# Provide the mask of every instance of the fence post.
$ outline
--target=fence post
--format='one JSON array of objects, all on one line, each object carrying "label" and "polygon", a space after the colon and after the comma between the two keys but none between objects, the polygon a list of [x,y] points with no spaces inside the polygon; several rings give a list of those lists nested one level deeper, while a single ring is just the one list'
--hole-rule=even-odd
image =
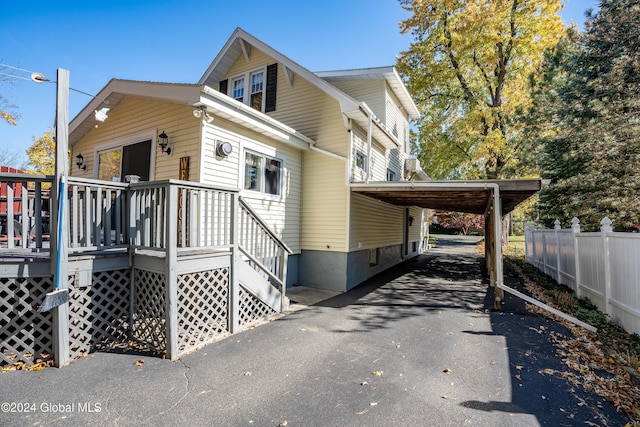
[{"label": "fence post", "polygon": [[[547,249],[546,247],[547,233],[545,233],[546,228],[544,225],[540,225],[539,228],[541,238],[542,250],[542,267],[541,271],[545,274],[548,274],[547,267]],[[540,270],[540,267],[537,268]]]},{"label": "fence post", "polygon": [[554,233],[556,249],[556,281],[558,284],[562,284],[561,279],[560,268],[560,259],[561,261],[560,253],[559,230],[561,230],[561,223],[558,218],[554,222]]},{"label": "fence post", "polygon": [[530,227],[529,223],[525,222],[524,226],[525,244],[525,262],[529,263],[529,256],[530,258],[529,249],[529,243],[531,240],[530,231]]},{"label": "fence post", "polygon": [[574,275],[576,296],[578,299],[581,298],[580,283],[581,279],[580,268],[580,259],[578,249],[578,237],[580,233],[580,220],[575,216],[572,220],[572,226],[574,250],[574,269],[575,273]]},{"label": "fence post", "polygon": [[530,233],[529,235],[531,239],[531,250],[529,263],[533,265],[534,265],[536,258],[537,251],[536,247],[535,230],[535,223],[531,220],[529,224]]},{"label": "fence post", "polygon": [[610,293],[611,295],[611,274],[610,267],[609,244],[609,240],[608,233],[612,233],[612,222],[609,218],[605,216],[600,222],[601,226],[601,230],[603,247],[604,266],[605,292],[605,300],[606,314],[610,316],[611,314]]}]

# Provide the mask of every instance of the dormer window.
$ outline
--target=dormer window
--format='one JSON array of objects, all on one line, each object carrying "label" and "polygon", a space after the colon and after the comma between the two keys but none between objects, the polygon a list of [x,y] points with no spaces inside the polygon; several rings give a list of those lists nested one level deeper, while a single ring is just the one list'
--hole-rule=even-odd
[{"label": "dormer window", "polygon": [[250,71],[219,82],[219,91],[230,96],[236,100],[250,106],[257,111],[266,112],[275,111],[277,82],[277,71],[278,67],[276,63],[261,69]]}]

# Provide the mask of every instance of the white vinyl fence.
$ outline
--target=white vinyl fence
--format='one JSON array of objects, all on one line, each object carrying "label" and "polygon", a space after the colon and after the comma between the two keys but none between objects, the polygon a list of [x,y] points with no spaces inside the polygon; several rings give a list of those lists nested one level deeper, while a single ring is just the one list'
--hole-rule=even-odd
[{"label": "white vinyl fence", "polygon": [[631,333],[640,333],[640,234],[613,232],[610,219],[606,217],[601,221],[601,232],[580,233],[580,221],[573,217],[571,229],[561,229],[560,222],[556,220],[554,229],[535,229],[533,222],[525,227],[526,261],[563,284],[574,290],[579,298],[587,297],[603,312],[608,314],[610,318]]}]

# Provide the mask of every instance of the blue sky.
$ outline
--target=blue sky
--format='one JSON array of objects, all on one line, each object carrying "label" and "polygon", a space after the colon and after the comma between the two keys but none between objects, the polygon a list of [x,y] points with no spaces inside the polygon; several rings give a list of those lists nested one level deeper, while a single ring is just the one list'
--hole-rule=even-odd
[{"label": "blue sky", "polygon": [[[191,1],[136,0],[82,1],[0,0],[0,63],[40,73],[55,81],[57,67],[70,70],[70,87],[84,92],[96,94],[112,78],[183,83],[196,83],[236,27],[242,28],[308,69],[315,71],[394,65],[396,55],[407,48],[412,40],[410,35],[400,35],[398,23],[409,17],[396,0],[329,0],[315,1],[295,0]],[[15,127],[0,121],[0,151],[18,152],[23,162],[27,160],[25,152],[36,138],[52,127],[55,119],[55,84],[39,84],[0,75],[0,94],[10,103],[17,106],[21,117]],[[597,0],[566,0],[562,16],[566,23],[572,20],[581,26],[584,20],[584,10],[597,7]],[[70,118],[74,117],[91,98],[72,91],[70,99]],[[0,71],[28,78],[30,74],[6,67]]]}]

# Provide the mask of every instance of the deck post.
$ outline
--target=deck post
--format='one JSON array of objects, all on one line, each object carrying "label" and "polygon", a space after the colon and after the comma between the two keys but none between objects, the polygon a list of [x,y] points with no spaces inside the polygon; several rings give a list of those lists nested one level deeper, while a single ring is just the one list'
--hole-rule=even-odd
[{"label": "deck post", "polygon": [[282,284],[280,288],[281,296],[281,312],[287,311],[286,302],[286,294],[287,278],[288,256],[288,252],[284,249],[280,249],[281,253],[280,260],[281,263],[280,268]]},{"label": "deck post", "polygon": [[177,251],[178,211],[178,187],[169,183],[167,191],[166,212],[166,227],[165,234],[166,242],[165,267],[166,289],[165,300],[166,308],[166,347],[167,357],[172,361],[177,359],[179,354],[178,343],[178,318],[177,295],[177,275],[176,271],[177,263]]},{"label": "deck post", "polygon": [[[58,235],[58,203],[60,185],[67,173],[68,127],[69,71],[58,68],[57,73],[56,110],[56,152],[55,163],[56,179],[52,186],[51,213],[50,218],[52,226],[51,255],[51,272],[56,275],[57,259],[60,256],[59,289],[68,289],[68,264],[67,255],[69,227],[65,220],[63,224],[62,235]],[[69,330],[69,303],[67,302],[52,309],[53,319],[53,346],[55,366],[60,367],[67,365],[70,361]],[[62,219],[66,217],[63,206]]]},{"label": "deck post", "polygon": [[229,324],[229,332],[234,333],[238,331],[240,323],[240,304],[239,283],[237,265],[239,261],[239,226],[240,216],[239,193],[233,193],[232,198],[230,220],[230,227],[231,233],[230,238],[231,252],[229,274],[228,318]]}]

